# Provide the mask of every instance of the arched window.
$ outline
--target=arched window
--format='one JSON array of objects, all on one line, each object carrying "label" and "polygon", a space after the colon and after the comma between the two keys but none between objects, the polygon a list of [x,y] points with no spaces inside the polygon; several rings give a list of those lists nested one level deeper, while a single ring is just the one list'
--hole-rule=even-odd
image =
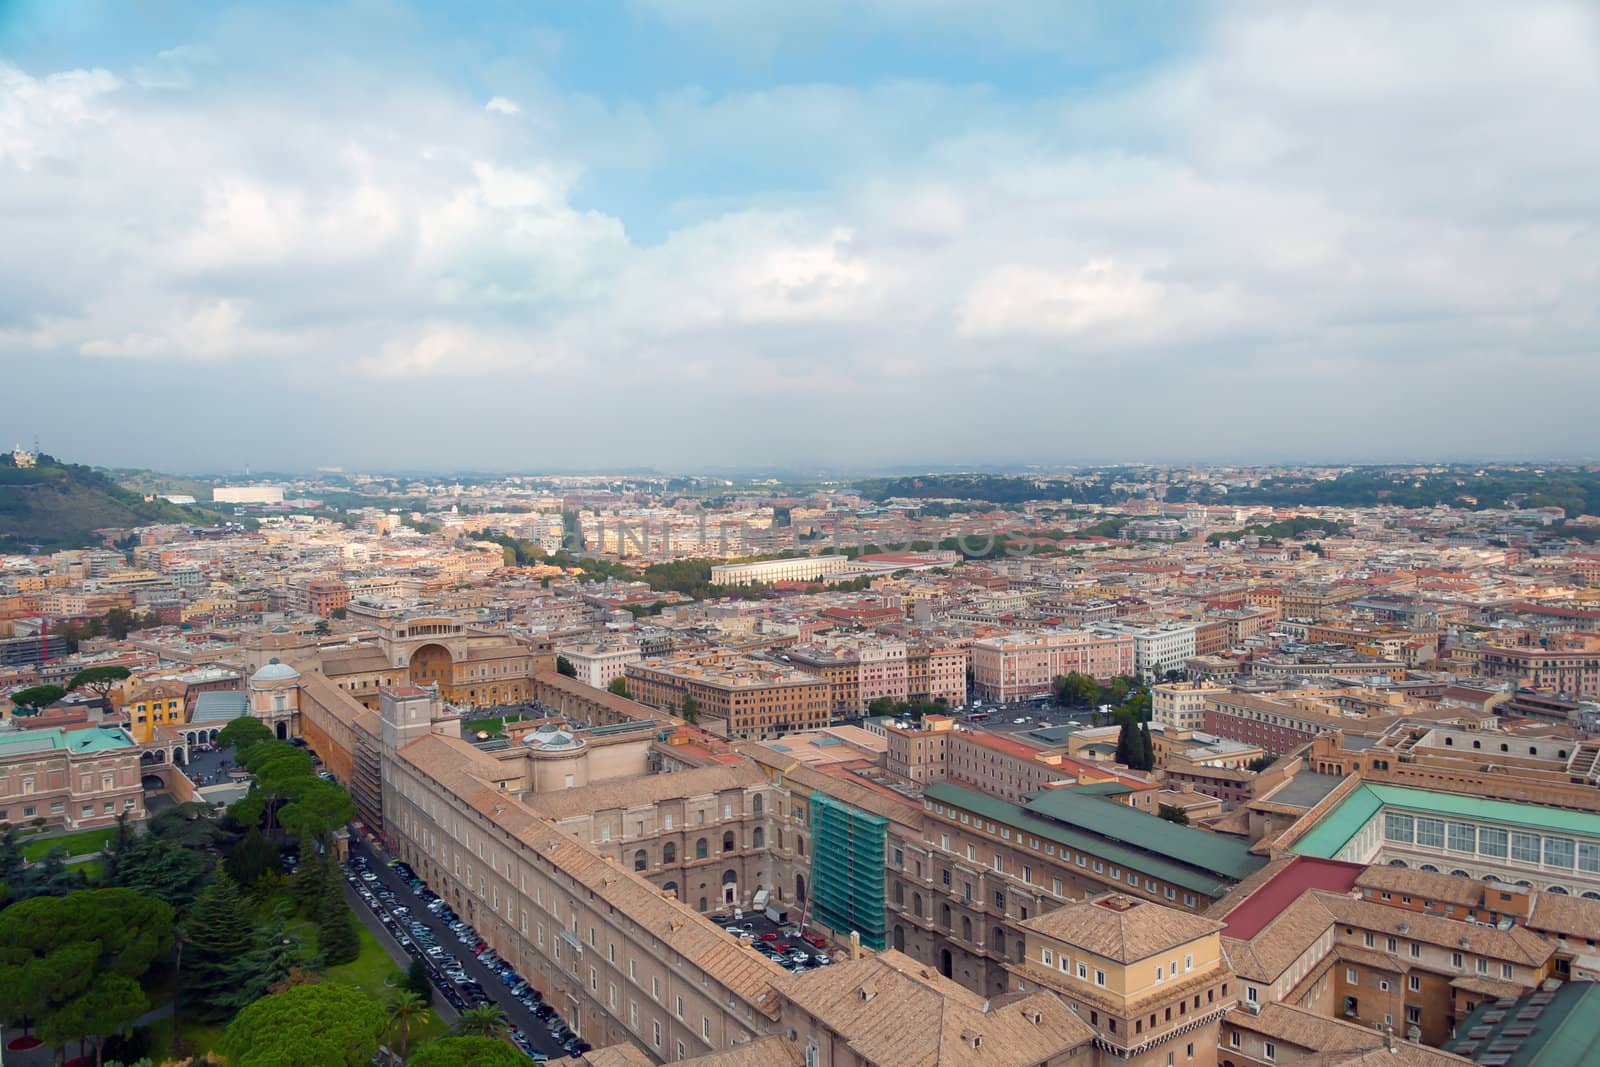
[{"label": "arched window", "polygon": [[764,828],[757,826],[752,833],[752,847],[756,849],[761,849],[765,847],[765,839]]},{"label": "arched window", "polygon": [[899,925],[893,926],[892,943],[893,947],[896,951],[905,952],[905,932],[903,927]]},{"label": "arched window", "polygon": [[961,933],[962,939],[968,942],[972,942],[972,923],[970,917],[963,915],[961,922]]},{"label": "arched window", "polygon": [[948,903],[943,903],[941,906],[941,925],[947,929],[951,927],[952,921],[952,916],[951,909]]},{"label": "arched window", "polygon": [[640,849],[635,852],[633,862],[633,868],[636,872],[645,870],[648,864],[648,858],[646,850]]},{"label": "arched window", "polygon": [[923,914],[923,899],[920,893],[913,894],[913,907],[914,913],[920,918]]},{"label": "arched window", "polygon": [[672,864],[676,862],[676,847],[675,843],[669,841],[664,844],[662,850],[662,864]]},{"label": "arched window", "polygon": [[991,940],[991,948],[999,957],[1004,957],[1006,950],[1006,936],[1003,929],[997,928],[992,931]]},{"label": "arched window", "polygon": [[722,849],[723,852],[733,851],[735,846],[734,839],[734,835],[732,831],[728,831],[723,834]]},{"label": "arched window", "polygon": [[672,893],[674,897],[676,897],[678,888],[676,881],[668,881],[663,886],[663,890]]},{"label": "arched window", "polygon": [[697,840],[695,848],[695,854],[697,859],[704,859],[708,857],[708,843],[706,838],[703,837]]},{"label": "arched window", "polygon": [[731,869],[727,869],[723,873],[721,881],[723,885],[737,884],[737,874],[735,870]]},{"label": "arched window", "polygon": [[799,856],[804,857],[806,852],[805,840],[803,836],[797,835],[796,848]]},{"label": "arched window", "polygon": [[762,816],[764,813],[764,802],[763,797],[760,793],[753,795],[752,802],[752,813],[756,816]]},{"label": "arched window", "polygon": [[698,901],[698,911],[702,913],[706,912],[708,907],[707,897],[701,896]]},{"label": "arched window", "polygon": [[893,895],[894,903],[898,906],[903,906],[904,902],[904,884],[900,882],[896,881],[893,886]]}]

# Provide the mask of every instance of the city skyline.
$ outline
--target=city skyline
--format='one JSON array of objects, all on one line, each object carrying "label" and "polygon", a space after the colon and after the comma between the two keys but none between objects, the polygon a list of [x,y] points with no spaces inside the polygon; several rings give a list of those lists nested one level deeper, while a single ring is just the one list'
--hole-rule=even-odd
[{"label": "city skyline", "polygon": [[0,265],[0,371],[27,396],[68,400],[11,409],[12,437],[72,460],[184,472],[244,468],[490,469],[713,468],[872,469],[1187,459],[1204,462],[1531,460],[1594,456],[1594,239],[1600,151],[1571,121],[1600,109],[1597,15],[1585,4],[1407,6],[1012,5],[999,17],[953,5],[718,5],[657,1],[531,13],[510,4],[464,17],[446,6],[361,3],[322,7],[176,5],[137,15],[106,5],[11,4],[0,19],[0,217],[23,254]]}]

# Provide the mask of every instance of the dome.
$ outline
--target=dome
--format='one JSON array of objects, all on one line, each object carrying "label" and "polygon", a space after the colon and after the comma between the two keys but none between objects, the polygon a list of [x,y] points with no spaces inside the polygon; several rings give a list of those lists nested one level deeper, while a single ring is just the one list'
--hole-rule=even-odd
[{"label": "dome", "polygon": [[524,735],[522,740],[525,745],[547,751],[558,751],[582,747],[582,743],[573,734],[552,725],[546,725]]},{"label": "dome", "polygon": [[253,674],[250,679],[250,685],[266,684],[294,680],[300,678],[300,672],[294,668],[274,658]]}]

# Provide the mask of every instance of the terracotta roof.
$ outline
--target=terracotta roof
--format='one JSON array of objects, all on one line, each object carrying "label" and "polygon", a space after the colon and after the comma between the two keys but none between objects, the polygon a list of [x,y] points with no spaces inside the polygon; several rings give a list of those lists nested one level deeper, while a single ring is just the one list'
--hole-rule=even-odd
[{"label": "terracotta roof", "polygon": [[1527,927],[1533,930],[1585,939],[1600,937],[1600,901],[1566,895],[1554,894],[1545,891],[1536,895],[1531,912],[1526,921]]},{"label": "terracotta roof", "polygon": [[1309,949],[1314,942],[1325,934],[1335,921],[1331,912],[1312,894],[1304,894],[1291,902],[1280,912],[1246,939],[1224,935],[1222,943],[1225,954],[1236,972],[1242,977],[1265,983],[1274,981]]},{"label": "terracotta roof", "polygon": [[[734,766],[720,765],[667,774],[657,774],[608,781],[524,797],[523,802],[534,813],[554,821],[610,809],[654,804],[665,799],[694,797],[765,784],[768,778],[759,768],[746,761]],[[694,828],[684,826],[686,832]]]},{"label": "terracotta roof", "polygon": [[991,1002],[901,953],[891,950],[799,976],[788,975],[773,982],[775,990],[837,1034],[846,1035],[851,1050],[870,1063],[905,1067],[1026,1066],[1048,1061],[1091,1042],[1094,1031],[1053,994],[1043,991]]},{"label": "terracotta roof", "polygon": [[1227,912],[1220,916],[1227,925],[1226,933],[1231,937],[1249,940],[1270,924],[1310,888],[1342,893],[1347,892],[1363,870],[1359,865],[1302,856],[1285,865]]},{"label": "terracotta roof", "polygon": [[1106,894],[1088,901],[1063,906],[1021,923],[1024,927],[1105,958],[1124,963],[1141,960],[1222,930],[1223,923],[1151,902],[1116,894]]},{"label": "terracotta roof", "polygon": [[[729,1049],[694,1058],[691,1062],[697,1067],[799,1067],[804,1061],[804,1055],[798,1045],[779,1035],[769,1035]],[[645,1056],[638,1063],[647,1064],[652,1062]],[[634,1067],[631,1062],[624,1067]]]},{"label": "terracotta roof", "polygon": [[1485,884],[1468,878],[1442,873],[1381,865],[1367,868],[1355,881],[1356,887],[1406,895],[1422,899],[1475,907],[1482,903]]},{"label": "terracotta roof", "polygon": [[1360,929],[1380,932],[1453,949],[1465,947],[1476,954],[1535,967],[1540,966],[1554,954],[1553,942],[1519,925],[1503,930],[1326,893],[1316,894],[1341,923]]},{"label": "terracotta roof", "polygon": [[1334,1019],[1300,1007],[1277,1002],[1261,1004],[1259,1014],[1253,1014],[1241,1008],[1233,1009],[1226,1018],[1226,1023],[1236,1029],[1258,1033],[1268,1038],[1306,1050],[1322,1052],[1362,1050],[1380,1047],[1384,1044],[1384,1036],[1370,1027]]}]

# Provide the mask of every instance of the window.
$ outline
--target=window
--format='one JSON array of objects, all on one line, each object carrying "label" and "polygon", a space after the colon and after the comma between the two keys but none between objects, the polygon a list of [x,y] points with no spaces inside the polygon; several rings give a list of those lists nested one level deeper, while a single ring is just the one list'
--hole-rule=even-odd
[{"label": "window", "polygon": [[1510,980],[1513,978],[1513,965],[1510,963],[1501,963],[1501,974],[1503,979]]},{"label": "window", "polygon": [[1053,966],[1053,953],[1051,949],[1047,948],[1041,948],[1041,963],[1046,966]]},{"label": "window", "polygon": [[1258,1002],[1258,991],[1256,986],[1246,986],[1246,1000],[1251,1003]]},{"label": "window", "polygon": [[1410,975],[1407,980],[1408,990],[1411,992],[1420,992],[1420,977],[1416,975]]},{"label": "window", "polygon": [[681,1019],[683,1018],[684,1006],[683,998],[680,996],[675,997],[675,1014],[677,1018]]},{"label": "window", "polygon": [[1481,827],[1478,831],[1478,846],[1480,854],[1493,857],[1504,858],[1507,854],[1507,830],[1489,827]]},{"label": "window", "polygon": [[1573,868],[1575,852],[1575,843],[1572,839],[1553,837],[1546,837],[1544,841],[1544,865],[1569,869]]},{"label": "window", "polygon": [[1229,1039],[1230,1048],[1238,1049],[1241,1047],[1241,1036],[1239,1032],[1235,1030],[1230,1032]]},{"label": "window", "polygon": [[1448,848],[1452,851],[1471,853],[1475,851],[1476,845],[1476,828],[1471,824],[1452,822],[1448,825]]},{"label": "window", "polygon": [[1192,954],[1184,956],[1184,970],[1186,973],[1193,971],[1193,958]]},{"label": "window", "polygon": [[1078,979],[1086,981],[1088,977],[1086,964],[1080,961],[1076,966],[1076,975]]},{"label": "window", "polygon": [[1451,957],[1451,962],[1452,966],[1458,969],[1462,968],[1463,964],[1463,955],[1459,952],[1452,952]]},{"label": "window", "polygon": [[1158,964],[1155,969],[1155,981],[1159,983],[1163,981],[1165,977],[1165,968]]},{"label": "window", "polygon": [[1539,863],[1541,858],[1540,835],[1517,832],[1512,832],[1511,837],[1511,858],[1515,861],[1529,863]]},{"label": "window", "polygon": [[1421,1021],[1421,1007],[1411,1006],[1406,1008],[1406,1016],[1408,1024],[1420,1025]]},{"label": "window", "polygon": [[695,850],[695,855],[696,859],[704,859],[708,858],[708,842],[706,838],[702,837],[696,841]]},{"label": "window", "polygon": [[1276,1047],[1274,1042],[1270,1041],[1266,1041],[1263,1045],[1263,1050],[1264,1058],[1268,1060],[1275,1060],[1276,1056]]},{"label": "window", "polygon": [[1416,843],[1419,847],[1443,849],[1445,843],[1444,822],[1438,819],[1418,817],[1415,821],[1416,825]]},{"label": "window", "polygon": [[1354,968],[1347,968],[1346,975],[1347,984],[1351,985],[1355,985],[1359,984],[1359,976],[1358,971]]},{"label": "window", "polygon": [[1106,983],[1105,971],[1096,968],[1095,973],[1095,986],[1104,987]]},{"label": "window", "polygon": [[1375,947],[1375,936],[1373,932],[1369,931],[1365,931],[1363,934],[1363,942],[1366,947]]}]

